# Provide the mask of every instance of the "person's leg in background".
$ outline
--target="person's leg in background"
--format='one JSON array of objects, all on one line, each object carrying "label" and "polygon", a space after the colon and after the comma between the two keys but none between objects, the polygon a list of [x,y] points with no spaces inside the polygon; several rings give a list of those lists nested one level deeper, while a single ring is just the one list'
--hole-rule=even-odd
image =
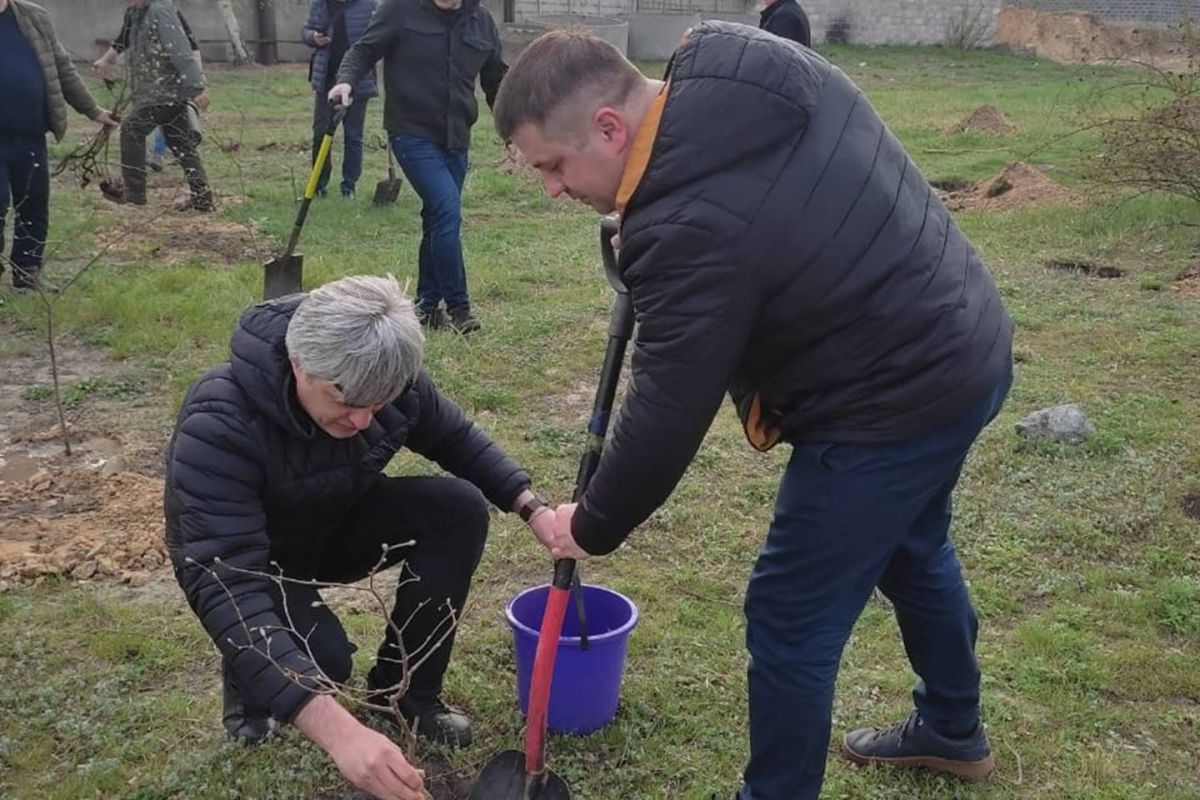
[{"label": "person's leg in background", "polygon": [[193,127],[189,119],[188,104],[180,103],[156,107],[156,121],[163,129],[167,144],[183,169],[190,191],[190,198],[185,202],[180,204],[179,208],[207,212],[215,210],[215,201],[206,176],[198,151],[200,135]]},{"label": "person's leg in background", "polygon": [[341,195],[346,198],[351,198],[355,195],[357,183],[362,174],[363,164],[364,131],[369,99],[365,98],[356,101],[349,107],[342,123],[343,141],[343,153]]},{"label": "person's leg in background", "polygon": [[466,151],[449,151],[435,142],[413,136],[392,136],[392,144],[398,161],[406,177],[422,201],[423,236],[420,248],[417,308],[418,316],[424,321],[437,319],[439,305],[442,301],[459,316],[459,321],[449,320],[453,327],[464,334],[478,329],[480,323],[471,316],[467,298],[461,239],[461,193],[467,167]]},{"label": "person's leg in background", "polygon": [[147,201],[146,186],[147,179],[145,162],[146,156],[145,147],[146,137],[159,123],[155,120],[157,106],[135,106],[121,121],[120,131],[121,167],[124,190],[123,197],[125,202],[137,205],[145,205]]},{"label": "person's leg in background", "polygon": [[10,259],[5,246],[5,226],[11,204],[10,162],[14,152],[15,142],[12,134],[0,133],[0,274],[10,266]]},{"label": "person's leg in background", "polygon": [[[322,92],[314,95],[315,99],[313,112],[311,164],[315,164],[319,150],[333,113],[333,108]],[[333,156],[333,151],[332,147],[319,175],[316,191],[318,197],[326,197],[328,184],[331,175]],[[360,104],[356,102],[350,108]]]},{"label": "person's leg in background", "polygon": [[12,269],[12,285],[18,289],[56,291],[54,287],[41,278],[44,252],[48,234],[50,184],[47,147],[44,135],[13,136],[6,159],[7,189],[4,196],[11,197],[14,222],[10,262]]}]

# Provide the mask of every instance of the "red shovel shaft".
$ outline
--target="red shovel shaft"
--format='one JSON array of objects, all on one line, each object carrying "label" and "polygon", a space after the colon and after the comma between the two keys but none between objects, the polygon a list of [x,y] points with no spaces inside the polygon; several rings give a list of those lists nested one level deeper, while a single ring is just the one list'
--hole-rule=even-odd
[{"label": "red shovel shaft", "polygon": [[551,586],[540,630],[531,677],[530,696],[527,719],[525,755],[527,774],[540,774],[545,768],[545,746],[549,698],[558,646],[570,594],[569,589]]}]

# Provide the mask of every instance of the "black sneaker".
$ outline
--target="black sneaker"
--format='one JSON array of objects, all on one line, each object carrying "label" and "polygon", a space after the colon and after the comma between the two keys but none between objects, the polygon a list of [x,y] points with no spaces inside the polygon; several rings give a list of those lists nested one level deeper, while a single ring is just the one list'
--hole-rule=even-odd
[{"label": "black sneaker", "polygon": [[465,304],[448,309],[449,327],[458,333],[465,335],[476,331],[481,328],[481,324],[477,317],[473,315],[469,305]]},{"label": "black sneaker", "polygon": [[925,724],[915,709],[905,721],[883,728],[866,728],[852,731],[844,737],[841,747],[842,756],[857,764],[882,764],[904,767],[922,767],[972,780],[987,778],[995,768],[995,762],[982,724],[977,723],[975,730],[963,738],[943,737]]},{"label": "black sneaker", "polygon": [[[438,697],[430,699],[418,698],[410,694],[400,698],[397,704],[401,715],[418,736],[431,742],[453,748],[469,746],[473,739],[470,719],[460,710],[447,704]],[[374,692],[367,697],[373,713],[389,724],[396,725],[396,721],[392,712],[382,708],[390,708],[390,702],[386,692],[376,690],[380,683],[373,668],[367,678],[368,690]]]},{"label": "black sneaker", "polygon": [[231,668],[227,662],[223,661],[222,673],[223,687],[223,704],[222,723],[229,737],[233,741],[248,744],[257,744],[279,731],[279,723],[265,710],[250,709],[246,706],[234,681]]},{"label": "black sneaker", "polygon": [[430,311],[423,310],[419,306],[416,310],[417,318],[422,327],[433,330],[449,327],[450,321],[445,312],[439,306]]}]

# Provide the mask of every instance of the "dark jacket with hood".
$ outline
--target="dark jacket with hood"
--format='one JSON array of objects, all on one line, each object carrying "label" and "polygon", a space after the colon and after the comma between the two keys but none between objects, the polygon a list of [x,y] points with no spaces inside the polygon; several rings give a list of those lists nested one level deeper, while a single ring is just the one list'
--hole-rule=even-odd
[{"label": "dark jacket with hood", "polygon": [[807,47],[811,47],[811,31],[808,17],[796,0],[776,0],[760,12],[760,28],[778,36],[797,42]]},{"label": "dark jacket with hood", "polygon": [[748,26],[708,21],[694,28],[674,57],[661,119],[639,182],[624,208],[619,266],[634,301],[638,324],[630,385],[610,441],[573,521],[573,534],[589,553],[608,553],[667,498],[691,461],[727,390],[731,393],[752,443],[763,450],[776,442],[880,443],[904,440],[958,420],[997,386],[1011,367],[1012,324],[988,270],[927,182],[858,88],[844,74],[811,50],[794,47]]},{"label": "dark jacket with hood", "polygon": [[[366,32],[376,7],[374,0],[311,0],[308,18],[301,32],[302,39],[306,45],[315,49],[310,65],[310,84],[315,92],[327,92],[327,80],[334,43],[318,48],[315,38],[319,33],[334,38],[334,24],[344,25],[348,41],[351,46]],[[360,98],[369,98],[378,95],[376,71],[372,65],[353,86],[353,96]],[[340,64],[333,65],[335,71]]]},{"label": "dark jacket with hood", "polygon": [[[290,560],[322,548],[338,531],[345,516],[378,480],[395,453],[403,446],[440,464],[445,470],[475,484],[494,504],[507,510],[531,479],[467,418],[457,404],[441,395],[424,371],[397,399],[376,413],[370,427],[351,439],[338,440],[325,434],[304,412],[295,395],[294,378],[285,345],[286,328],[300,299],[299,295],[253,306],[242,318],[232,338],[230,360],[208,372],[193,385],[184,400],[168,450],[165,495],[166,535],[174,569],[189,603],[222,653],[230,659],[249,706],[268,708],[277,719],[290,721],[312,695],[256,652],[237,647],[248,642],[247,629],[277,630],[283,623],[268,593],[272,561],[286,568]],[[275,633],[269,648],[276,663],[300,676],[319,674],[293,636]],[[222,564],[258,573],[251,576],[223,569]],[[209,570],[219,570],[219,582]]]},{"label": "dark jacket with hood", "polygon": [[384,62],[384,126],[390,134],[416,136],[430,140],[450,149],[468,149],[471,129],[478,116],[475,83],[478,77],[490,107],[508,66],[501,58],[501,44],[498,29],[490,13],[476,0],[464,0],[462,7],[452,12],[439,9],[429,0],[382,0],[369,26],[344,57],[336,81],[353,85],[382,58]]}]

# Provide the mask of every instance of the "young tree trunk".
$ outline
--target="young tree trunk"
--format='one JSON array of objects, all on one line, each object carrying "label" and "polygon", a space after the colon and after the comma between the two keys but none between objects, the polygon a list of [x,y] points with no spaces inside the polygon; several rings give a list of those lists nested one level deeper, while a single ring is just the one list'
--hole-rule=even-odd
[{"label": "young tree trunk", "polygon": [[234,60],[237,65],[249,64],[251,60],[242,41],[240,26],[236,17],[231,0],[214,0],[220,13],[229,37],[233,50]]}]

